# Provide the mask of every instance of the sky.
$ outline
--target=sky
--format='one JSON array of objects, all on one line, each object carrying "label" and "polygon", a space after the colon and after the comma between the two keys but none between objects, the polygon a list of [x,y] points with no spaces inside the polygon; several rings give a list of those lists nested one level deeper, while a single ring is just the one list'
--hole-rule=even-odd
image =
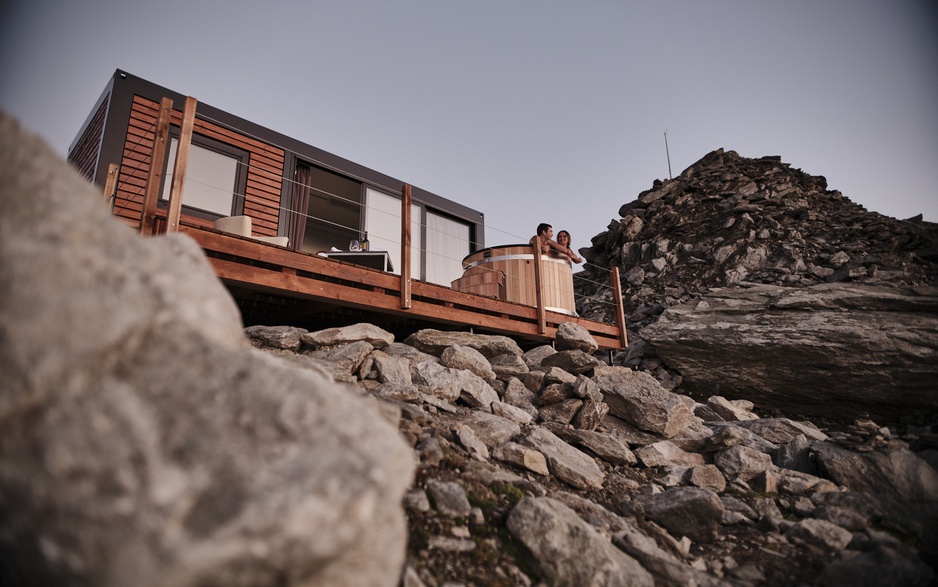
[{"label": "sky", "polygon": [[829,186],[870,210],[901,219],[923,213],[926,220],[938,222],[938,3],[912,0],[640,0],[472,0],[361,0],[250,1],[3,0],[0,4],[0,109],[46,140],[63,157],[116,68],[122,70],[475,209],[485,214],[487,246],[526,241],[541,221],[572,232],[574,249],[584,246],[618,217],[620,206],[719,147],[753,158],[772,155],[810,174],[826,176]]}]

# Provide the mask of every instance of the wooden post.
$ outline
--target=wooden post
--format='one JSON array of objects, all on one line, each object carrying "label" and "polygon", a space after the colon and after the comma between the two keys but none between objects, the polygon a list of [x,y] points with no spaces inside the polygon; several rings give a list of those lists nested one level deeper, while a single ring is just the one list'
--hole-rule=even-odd
[{"label": "wooden post", "polygon": [[171,232],[178,231],[186,175],[197,101],[191,97],[186,97],[178,143],[168,207],[166,231]]},{"label": "wooden post", "polygon": [[610,271],[610,278],[613,295],[613,301],[615,305],[615,321],[619,331],[619,339],[623,349],[628,347],[627,331],[623,305],[620,275],[618,266],[613,266]]},{"label": "wooden post", "polygon": [[535,237],[533,246],[534,252],[535,295],[536,299],[538,334],[546,334],[546,311],[544,306],[543,299],[541,268],[541,250],[539,237]]},{"label": "wooden post", "polygon": [[411,221],[412,187],[410,184],[404,184],[402,192],[402,215],[401,238],[401,270],[400,305],[401,309],[410,309],[412,304],[411,257]]},{"label": "wooden post", "polygon": [[141,214],[140,225],[140,233],[146,236],[153,235],[157,204],[165,162],[169,128],[171,119],[173,102],[170,98],[164,97],[161,101],[156,127],[153,146]]},{"label": "wooden post", "polygon": [[119,165],[115,163],[110,163],[108,169],[104,190],[104,198],[109,205],[113,205],[113,200],[115,195],[118,177]]}]

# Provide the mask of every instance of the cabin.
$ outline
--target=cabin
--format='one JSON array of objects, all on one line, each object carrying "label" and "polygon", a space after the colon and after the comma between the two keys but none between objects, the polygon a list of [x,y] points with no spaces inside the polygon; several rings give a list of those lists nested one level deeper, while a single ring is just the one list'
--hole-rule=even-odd
[{"label": "cabin", "polygon": [[[551,295],[551,282],[562,269],[525,244],[504,260],[517,268],[499,266],[504,255],[491,255],[500,248],[486,247],[483,213],[117,69],[68,150],[68,161],[90,181],[99,186],[113,215],[148,236],[178,230],[197,240],[239,307],[245,324],[289,324],[314,330],[366,320],[402,336],[421,328],[462,329],[509,335],[533,345],[551,341],[561,323],[571,321],[584,325],[605,350],[626,346],[624,319],[609,325],[579,318],[573,310],[572,294]],[[564,298],[560,308],[549,301]],[[617,290],[618,275],[610,285]]]}]

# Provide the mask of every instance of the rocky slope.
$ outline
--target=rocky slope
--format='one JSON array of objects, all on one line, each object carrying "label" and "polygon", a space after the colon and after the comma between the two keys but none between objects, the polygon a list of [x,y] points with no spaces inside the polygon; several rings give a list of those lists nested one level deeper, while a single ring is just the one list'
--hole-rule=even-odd
[{"label": "rocky slope", "polygon": [[[703,157],[672,180],[655,181],[653,187],[619,209],[620,219],[612,221],[607,230],[592,238],[590,247],[579,249],[587,264],[576,284],[580,295],[596,295],[596,285],[608,281],[608,267],[619,266],[623,276],[623,296],[630,322],[638,327],[666,307],[712,289],[747,282],[789,286],[802,286],[834,282],[887,283],[906,286],[938,283],[938,225],[922,221],[920,217],[903,221],[868,211],[835,190],[828,190],[825,177],[811,176],[782,162],[779,157],[745,158],[732,151],[717,150]],[[581,297],[581,315],[612,318],[608,306]]]},{"label": "rocky slope", "polygon": [[592,246],[579,251],[590,262],[575,282],[580,314],[611,321],[609,288],[601,287],[611,266],[620,268],[631,343],[619,362],[651,372],[670,390],[751,400],[764,408],[785,408],[791,413],[842,415],[846,421],[864,413],[891,423],[911,415],[911,420],[936,422],[938,399],[932,382],[938,375],[938,226],[918,218],[902,221],[866,211],[836,191],[827,190],[825,178],[811,176],[772,157],[750,159],[720,149],[705,156],[673,180],[660,182],[620,209],[621,218],[592,240]]},{"label": "rocky slope", "polygon": [[929,585],[937,580],[938,472],[909,448],[910,441],[935,463],[938,437],[925,428],[902,438],[869,420],[858,421],[846,431],[825,431],[807,421],[757,416],[751,403],[712,396],[703,404],[668,391],[648,374],[605,364],[591,355],[596,346],[583,329],[566,323],[554,344],[523,352],[508,338],[456,332],[419,331],[402,343],[368,325],[314,332],[290,327],[250,327],[246,331],[255,346],[298,366],[329,374],[352,394],[376,403],[387,420],[399,428],[419,459],[416,481],[404,500],[410,528],[402,586],[474,585]]}]

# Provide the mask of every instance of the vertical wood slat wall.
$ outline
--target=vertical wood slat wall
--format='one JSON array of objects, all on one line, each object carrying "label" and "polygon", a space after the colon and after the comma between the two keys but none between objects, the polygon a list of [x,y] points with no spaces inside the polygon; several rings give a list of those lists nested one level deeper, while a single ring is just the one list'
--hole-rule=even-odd
[{"label": "vertical wood slat wall", "polygon": [[[236,147],[249,153],[245,199],[243,215],[252,216],[254,234],[274,237],[277,233],[285,154],[283,150],[201,119],[195,118],[194,132]],[[160,103],[135,95],[122,156],[120,175],[114,209],[115,214],[135,227],[139,225],[140,216],[153,145],[156,122]],[[209,221],[185,215],[187,221],[198,225],[211,226]],[[177,126],[182,122],[182,112],[174,109],[172,123]]]},{"label": "vertical wood slat wall", "polygon": [[110,96],[106,96],[95,113],[81,137],[68,157],[68,162],[89,181],[93,181],[104,130],[104,123]]}]

